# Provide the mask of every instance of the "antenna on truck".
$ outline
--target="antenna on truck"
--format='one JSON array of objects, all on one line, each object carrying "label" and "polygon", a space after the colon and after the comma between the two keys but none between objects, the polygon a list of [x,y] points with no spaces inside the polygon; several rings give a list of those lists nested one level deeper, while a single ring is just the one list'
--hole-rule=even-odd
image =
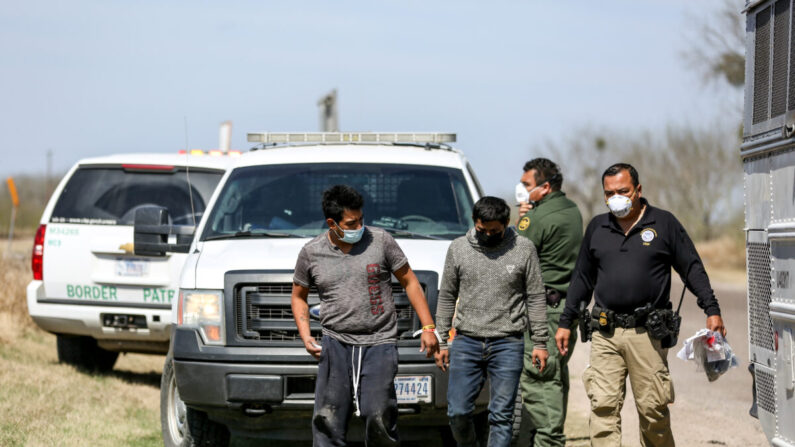
[{"label": "antenna on truck", "polygon": [[186,177],[188,185],[189,197],[191,208],[191,214],[193,222],[193,226],[196,227],[196,219],[195,214],[194,201],[192,191],[192,185],[190,181],[189,171],[190,165],[189,161],[190,159],[190,154],[188,136],[188,127],[187,116],[184,116],[184,126],[185,142],[186,164]]}]

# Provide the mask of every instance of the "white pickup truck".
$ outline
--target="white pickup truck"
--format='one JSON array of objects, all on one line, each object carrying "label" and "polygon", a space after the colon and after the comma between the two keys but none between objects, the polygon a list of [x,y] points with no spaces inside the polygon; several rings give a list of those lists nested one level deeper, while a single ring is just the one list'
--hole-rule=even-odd
[{"label": "white pickup truck", "polygon": [[[300,249],[307,241],[327,230],[321,207],[322,191],[335,184],[349,184],[364,196],[364,217],[366,226],[383,228],[395,237],[422,285],[433,314],[446,253],[451,241],[471,228],[473,204],[483,193],[463,153],[446,144],[455,140],[455,134],[415,133],[265,133],[249,135],[249,141],[263,146],[242,155],[223,178],[188,248],[165,240],[179,232],[175,226],[163,225],[168,219],[163,209],[141,210],[135,220],[136,251],[154,256],[181,250],[189,253],[181,274],[179,296],[173,303],[174,332],[161,383],[161,421],[165,446],[228,445],[231,433],[294,440],[310,436],[317,363],[305,350],[293,320],[290,302],[293,269]],[[446,411],[447,376],[419,351],[419,339],[412,336],[421,327],[400,284],[394,279],[393,292],[397,313],[399,365],[396,389],[399,406],[399,430],[403,441],[441,436],[449,446],[454,443],[449,433]],[[349,432],[352,440],[362,435],[362,423],[355,419]],[[317,291],[310,290],[309,306],[321,303]],[[477,401],[481,410],[488,401],[487,390]],[[322,328],[316,320],[310,326],[316,336]]]}]

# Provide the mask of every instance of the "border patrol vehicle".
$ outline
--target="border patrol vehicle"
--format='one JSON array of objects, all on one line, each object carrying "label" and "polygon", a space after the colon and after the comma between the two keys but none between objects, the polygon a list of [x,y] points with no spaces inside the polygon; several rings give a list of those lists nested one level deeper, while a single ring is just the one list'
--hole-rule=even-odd
[{"label": "border patrol vehicle", "polygon": [[149,205],[165,206],[171,213],[171,221],[176,224],[193,225],[199,221],[211,196],[229,163],[229,154],[213,151],[205,156],[204,151],[194,150],[189,154],[140,154],[118,155],[82,160],[72,167],[57,187],[44,211],[35,237],[32,259],[33,281],[27,286],[27,302],[30,315],[39,327],[57,335],[58,360],[88,370],[106,371],[112,369],[120,351],[165,354],[168,349],[171,303],[176,300],[178,279],[186,254],[174,254],[161,258],[144,258],[133,254],[133,221],[136,210]]},{"label": "border patrol vehicle", "polygon": [[[231,434],[293,440],[310,438],[317,363],[306,351],[297,331],[290,306],[293,270],[300,250],[307,241],[328,230],[321,208],[322,191],[335,184],[349,184],[365,196],[364,217],[366,226],[383,228],[395,237],[422,285],[433,314],[446,253],[451,240],[464,234],[471,226],[472,204],[484,194],[463,154],[446,143],[455,142],[455,134],[416,133],[249,133],[248,140],[261,145],[243,155],[224,177],[197,228],[182,273],[178,300],[173,301],[173,335],[161,383],[161,422],[165,445],[228,445]],[[413,335],[421,327],[402,287],[393,277],[393,294],[397,310],[399,365],[396,387],[400,413],[399,426],[403,440],[447,433],[446,399],[447,377],[419,349],[419,339]],[[181,232],[169,222],[164,209],[140,210],[135,221],[136,253],[156,257],[181,248],[167,242],[167,236]],[[348,437],[361,439],[364,427],[355,417]],[[310,290],[309,307],[321,304],[316,290]],[[320,322],[311,322],[312,335],[320,336]],[[488,398],[485,391],[479,402],[482,409]]]},{"label": "border patrol vehicle", "polygon": [[771,445],[795,447],[795,345],[793,334],[795,327],[795,181],[795,29],[795,7],[790,0],[746,1],[746,68],[745,109],[741,155],[744,170],[748,295],[749,350],[755,378],[755,400],[759,421]]}]

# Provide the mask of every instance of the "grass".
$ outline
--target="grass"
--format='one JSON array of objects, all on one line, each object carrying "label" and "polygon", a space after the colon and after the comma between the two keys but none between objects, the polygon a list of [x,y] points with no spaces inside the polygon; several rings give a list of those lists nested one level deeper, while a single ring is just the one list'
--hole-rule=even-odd
[{"label": "grass", "polygon": [[[58,363],[54,335],[39,330],[28,315],[24,291],[30,279],[29,240],[13,243],[11,253],[0,255],[0,369],[0,446],[11,446],[161,446],[159,414],[159,386],[163,356],[121,355],[114,371],[106,375],[86,374],[72,367]],[[0,241],[0,252],[6,252],[6,241]]]},{"label": "grass", "polygon": [[712,282],[719,282],[740,285],[744,285],[746,281],[745,260],[745,241],[741,238],[734,235],[727,235],[713,240],[695,243],[697,250],[703,261]]},{"label": "grass", "polygon": [[80,446],[84,445],[143,446],[162,445],[159,423],[159,365],[163,358],[127,354],[120,359],[115,370],[107,375],[90,375],[58,363],[55,351],[55,336],[30,328],[17,334],[13,343],[0,344],[0,407],[0,446]]}]

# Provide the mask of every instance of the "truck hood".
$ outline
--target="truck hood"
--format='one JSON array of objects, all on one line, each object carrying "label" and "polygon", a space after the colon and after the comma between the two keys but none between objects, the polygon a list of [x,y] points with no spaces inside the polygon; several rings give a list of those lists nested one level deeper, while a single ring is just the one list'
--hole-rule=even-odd
[{"label": "truck hood", "polygon": [[[235,270],[281,270],[293,271],[299,251],[311,239],[307,238],[292,239],[243,239],[202,242],[196,246],[200,253],[195,263],[188,262],[181,281],[183,287],[189,288],[194,284],[196,289],[224,289],[224,273]],[[395,239],[406,255],[413,270],[433,271],[438,273],[440,282],[446,254],[451,241],[404,239]]]}]

